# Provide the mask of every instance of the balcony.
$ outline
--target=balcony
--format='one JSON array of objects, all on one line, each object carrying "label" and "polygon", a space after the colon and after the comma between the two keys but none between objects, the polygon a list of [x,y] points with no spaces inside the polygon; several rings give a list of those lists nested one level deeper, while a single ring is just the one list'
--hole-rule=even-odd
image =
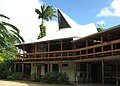
[{"label": "balcony", "polygon": [[108,42],[106,42],[90,46],[77,49],[71,50],[62,50],[58,51],[42,52],[28,53],[20,54],[15,55],[17,56],[16,61],[56,61],[69,60],[73,60],[78,61],[84,59],[100,58],[102,57],[113,56],[120,55],[120,39],[116,40],[115,40]]}]

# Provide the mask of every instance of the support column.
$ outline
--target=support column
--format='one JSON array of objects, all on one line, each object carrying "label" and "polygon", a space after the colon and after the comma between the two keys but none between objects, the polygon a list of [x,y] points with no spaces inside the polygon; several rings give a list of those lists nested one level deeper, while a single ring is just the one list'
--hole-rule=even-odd
[{"label": "support column", "polygon": [[22,72],[24,75],[24,63],[22,63]]},{"label": "support column", "polygon": [[102,61],[102,83],[104,86],[104,61]]},{"label": "support column", "polygon": [[62,50],[63,45],[62,44],[62,40],[60,40],[61,44],[61,55],[62,57],[62,52],[63,48]]},{"label": "support column", "polygon": [[86,77],[88,83],[89,79],[89,65],[87,61],[86,67],[87,75],[87,79]]},{"label": "support column", "polygon": [[[86,57],[88,57],[88,49],[86,49]],[[86,40],[86,47],[88,47],[88,40]]]},{"label": "support column", "polygon": [[[101,43],[103,43],[103,36],[101,34]],[[101,51],[103,52],[103,46],[101,46]],[[102,52],[102,57],[103,55],[103,54]]]},{"label": "support column", "polygon": [[74,63],[74,72],[75,84],[77,84],[77,80],[76,71],[76,64],[78,63]]},{"label": "support column", "polygon": [[[48,43],[48,52],[51,50],[50,49],[50,42],[46,42]],[[49,52],[48,54],[48,58],[49,56]]]},{"label": "support column", "polygon": [[16,72],[16,62],[14,65],[14,72]]},{"label": "support column", "polygon": [[[61,56],[62,58],[62,56],[63,44],[62,39],[61,41]],[[61,58],[60,66],[60,71],[62,74],[62,60]]]},{"label": "support column", "polygon": [[116,86],[118,86],[118,65],[116,61]]}]

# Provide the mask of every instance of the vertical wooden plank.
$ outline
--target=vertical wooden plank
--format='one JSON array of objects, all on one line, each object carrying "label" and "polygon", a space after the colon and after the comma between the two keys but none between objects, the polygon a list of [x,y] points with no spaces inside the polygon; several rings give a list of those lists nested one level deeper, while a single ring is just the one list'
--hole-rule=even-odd
[{"label": "vertical wooden plank", "polygon": [[102,83],[104,86],[104,61],[102,61]]},{"label": "vertical wooden plank", "polygon": [[93,48],[93,54],[94,52],[93,56],[95,59],[95,48]]},{"label": "vertical wooden plank", "polygon": [[111,53],[113,57],[113,44],[111,44],[111,48],[112,52]]}]

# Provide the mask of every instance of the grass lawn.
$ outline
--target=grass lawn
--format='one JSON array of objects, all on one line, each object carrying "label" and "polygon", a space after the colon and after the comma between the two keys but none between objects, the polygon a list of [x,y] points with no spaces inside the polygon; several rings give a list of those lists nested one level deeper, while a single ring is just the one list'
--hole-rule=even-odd
[{"label": "grass lawn", "polygon": [[[68,85],[59,85],[59,84],[47,84],[47,83],[31,82],[31,81],[21,81],[21,80],[0,80],[0,86],[68,86]],[[70,86],[70,85],[69,85]],[[71,86],[72,86],[72,85]]]}]

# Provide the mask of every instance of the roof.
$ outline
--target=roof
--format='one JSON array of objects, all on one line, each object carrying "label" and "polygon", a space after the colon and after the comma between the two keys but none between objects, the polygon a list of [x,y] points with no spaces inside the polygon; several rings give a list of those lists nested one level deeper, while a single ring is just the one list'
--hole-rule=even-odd
[{"label": "roof", "polygon": [[78,24],[74,21],[72,19],[59,9],[58,10],[58,18],[59,30],[55,32],[52,33],[54,34],[47,35],[44,37],[38,40],[38,42],[43,41],[47,41],[59,39],[67,38],[71,37],[75,38],[79,38],[87,36],[94,33],[98,32],[94,23],[92,23],[84,25],[80,25]]}]

